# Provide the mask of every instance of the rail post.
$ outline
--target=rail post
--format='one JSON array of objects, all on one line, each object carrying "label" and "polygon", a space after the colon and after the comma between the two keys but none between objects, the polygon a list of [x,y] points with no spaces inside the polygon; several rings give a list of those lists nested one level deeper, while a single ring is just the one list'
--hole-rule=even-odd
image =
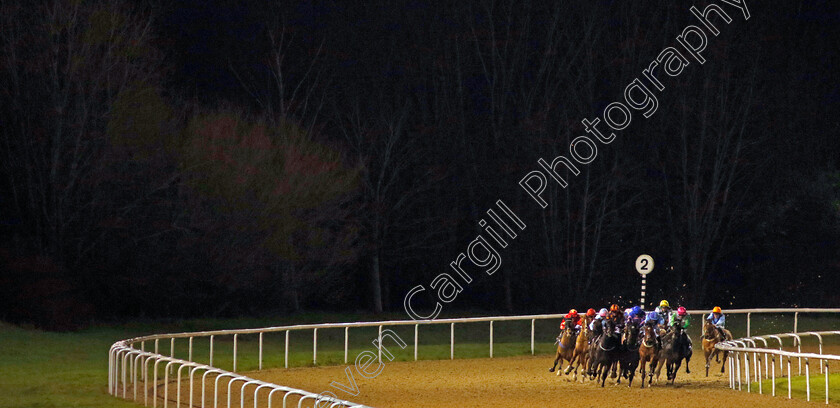
[{"label": "rail post", "polygon": [[729,353],[727,357],[727,363],[729,367],[728,373],[729,375],[729,384],[730,388],[734,390],[735,388],[734,366],[733,357],[734,353]]},{"label": "rail post", "polygon": [[450,359],[454,359],[454,332],[455,322],[451,323],[450,338]]},{"label": "rail post", "polygon": [[825,389],[826,393],[825,397],[825,401],[828,406],[829,402],[829,367],[828,360],[823,360],[824,365],[825,365],[824,369],[825,379]]},{"label": "rail post", "polygon": [[188,346],[188,359],[189,361],[193,361],[193,336],[189,337]]},{"label": "rail post", "polygon": [[[779,351],[783,351],[783,343],[780,337],[775,335],[774,335],[769,336],[769,337],[777,340],[779,344]],[[779,362],[780,375],[784,375],[783,359],[781,358],[780,357]]]},{"label": "rail post", "polygon": [[806,380],[806,400],[810,402],[810,373],[809,366],[810,366],[808,358],[805,358],[806,376],[805,374]]},{"label": "rail post", "polygon": [[232,371],[236,373],[237,363],[237,349],[238,333],[234,334],[233,341],[233,367]]},{"label": "rail post", "polygon": [[745,352],[744,355],[744,365],[745,381],[747,385],[747,389],[748,393],[751,392],[750,372],[749,363],[749,352]]},{"label": "rail post", "polygon": [[415,324],[414,327],[414,360],[417,361],[418,357],[418,332],[419,324]]},{"label": "rail post", "polygon": [[378,352],[378,360],[381,365],[382,362],[382,358],[381,360],[382,352],[382,325],[379,325],[378,328],[377,346]]},{"label": "rail post", "polygon": [[345,327],[344,348],[344,364],[347,364],[348,358],[349,337],[349,326]]},{"label": "rail post", "polygon": [[799,312],[795,312],[794,325],[794,333],[798,333],[798,320]]},{"label": "rail post", "polygon": [[258,370],[262,370],[263,364],[263,337],[264,333],[260,331],[259,335],[259,339],[258,360]]},{"label": "rail post", "polygon": [[289,330],[286,330],[285,332],[284,363],[285,368],[289,368]]},{"label": "rail post", "polygon": [[787,360],[787,370],[788,390],[788,398],[792,400],[792,384],[791,375],[790,362],[790,358],[788,355]]},{"label": "rail post", "polygon": [[210,337],[210,364],[207,364],[212,367],[213,365],[213,341],[215,337],[215,336],[211,334]]},{"label": "rail post", "polygon": [[490,323],[489,334],[489,357],[493,359],[493,322],[491,319]]},{"label": "rail post", "polygon": [[[313,328],[313,365],[317,365],[317,328]],[[381,361],[381,355],[380,357],[380,363]]]},{"label": "rail post", "polygon": [[775,355],[773,355],[772,358],[772,366],[771,375],[772,380],[771,384],[772,396],[775,396],[776,394],[775,377],[776,379],[775,372]]},{"label": "rail post", "polygon": [[535,344],[534,340],[535,328],[535,319],[531,319],[531,333],[530,340],[531,352],[533,356],[535,353]]},{"label": "rail post", "polygon": [[[810,334],[818,338],[819,344],[819,354],[822,355],[823,353],[823,339],[821,335],[819,333],[815,332],[808,332],[808,334]],[[819,363],[820,369],[820,373],[824,372],[823,371],[822,360],[821,358]]]}]

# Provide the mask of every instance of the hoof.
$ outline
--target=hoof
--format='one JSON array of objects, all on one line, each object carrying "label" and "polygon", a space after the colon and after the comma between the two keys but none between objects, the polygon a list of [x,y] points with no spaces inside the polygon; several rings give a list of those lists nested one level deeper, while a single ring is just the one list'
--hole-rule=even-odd
[{"label": "hoof", "polygon": [[552,372],[556,371],[555,370],[555,368],[551,368],[547,371]]}]

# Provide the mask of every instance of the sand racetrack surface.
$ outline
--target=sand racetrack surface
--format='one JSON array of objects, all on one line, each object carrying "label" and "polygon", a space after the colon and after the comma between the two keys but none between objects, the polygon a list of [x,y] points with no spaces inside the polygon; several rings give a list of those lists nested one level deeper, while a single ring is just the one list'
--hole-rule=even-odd
[{"label": "sand racetrack surface", "polygon": [[[661,375],[662,381],[650,388],[640,389],[638,375],[629,389],[624,379],[619,387],[609,377],[604,389],[591,382],[580,384],[547,371],[553,360],[552,356],[521,357],[405,362],[386,362],[384,369],[377,377],[366,379],[355,373],[359,394],[354,397],[330,387],[332,381],[350,385],[343,366],[262,370],[245,374],[250,377],[314,392],[333,391],[341,398],[379,408],[432,407],[555,407],[570,406],[578,408],[593,407],[674,407],[702,407],[723,408],[762,407],[812,407],[825,404],[818,395],[815,402],[758,394],[734,391],[728,388],[728,375],[719,373],[720,365],[713,363],[710,376],[706,379],[702,352],[696,351],[690,365],[691,373],[686,375],[684,365],[680,370],[675,385],[664,385],[665,369]],[[777,395],[787,392],[777,389]]]}]

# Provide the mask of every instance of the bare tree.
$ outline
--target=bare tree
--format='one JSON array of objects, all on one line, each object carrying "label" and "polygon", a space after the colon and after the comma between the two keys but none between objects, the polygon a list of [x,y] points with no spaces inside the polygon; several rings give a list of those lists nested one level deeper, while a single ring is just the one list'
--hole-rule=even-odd
[{"label": "bare tree", "polygon": [[93,232],[102,217],[114,211],[103,198],[102,173],[109,162],[106,158],[109,141],[106,129],[116,102],[124,93],[154,86],[158,66],[155,50],[149,45],[151,20],[120,1],[96,4],[62,0],[37,2],[32,8],[16,2],[3,2],[0,6],[3,55],[0,94],[6,115],[2,132],[4,174],[13,194],[14,207],[25,223],[26,246],[62,262],[82,257],[101,241],[102,235]]},{"label": "bare tree", "polygon": [[[716,263],[725,254],[732,236],[733,226],[738,225],[746,214],[745,203],[756,175],[754,170],[763,164],[747,160],[749,149],[762,139],[748,134],[754,102],[755,80],[755,69],[744,82],[735,82],[730,67],[724,66],[704,74],[701,88],[695,91],[699,96],[684,92],[676,136],[679,143],[679,150],[668,152],[671,158],[663,168],[663,195],[674,256],[679,264],[676,271],[679,281],[691,283],[690,301],[696,306],[701,306],[709,288],[709,277]],[[690,99],[699,98],[699,104],[691,104]]]}]

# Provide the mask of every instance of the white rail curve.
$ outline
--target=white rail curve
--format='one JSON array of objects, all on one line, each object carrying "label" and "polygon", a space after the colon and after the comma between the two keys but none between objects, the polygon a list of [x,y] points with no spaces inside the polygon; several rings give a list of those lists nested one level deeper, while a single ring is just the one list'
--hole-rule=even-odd
[{"label": "white rail curve", "polygon": [[[383,327],[414,325],[414,360],[418,359],[418,331],[420,325],[450,324],[450,359],[454,359],[455,323],[489,322],[489,357],[493,358],[493,321],[530,321],[530,335],[531,353],[535,353],[535,320],[561,319],[565,314],[545,314],[539,315],[506,316],[417,320],[312,324],[246,329],[208,331],[150,335],[119,341],[110,346],[108,388],[111,395],[138,401],[138,384],[142,382],[142,398],[144,406],[158,407],[158,386],[163,385],[163,408],[169,405],[170,374],[174,374],[175,394],[174,407],[179,408],[184,401],[194,408],[194,397],[198,389],[196,373],[200,371],[201,408],[208,407],[209,392],[213,394],[213,408],[219,407],[219,380],[227,377],[226,408],[232,408],[231,394],[233,385],[239,381],[240,408],[245,408],[246,387],[253,386],[253,401],[256,408],[261,394],[269,406],[280,397],[274,393],[283,393],[282,406],[286,408],[289,396],[298,398],[298,407],[302,407],[305,400],[311,399],[315,407],[353,407],[370,408],[361,404],[258,380],[237,373],[237,344],[239,335],[259,334],[258,368],[263,369],[263,334],[285,332],[284,367],[289,368],[289,333],[293,331],[313,330],[313,364],[317,364],[317,329],[344,328],[344,364],[348,363],[349,328],[378,327],[378,361],[382,362]],[[735,309],[726,311],[727,315],[747,314],[746,338],[718,344],[718,348],[732,352],[729,357],[730,387],[741,389],[740,355],[745,355],[744,370],[748,392],[750,388],[747,354],[752,352],[756,374],[755,378],[760,378],[760,355],[773,355],[773,364],[765,364],[765,379],[768,366],[773,366],[772,375],[775,379],[775,356],[787,357],[790,398],[790,358],[799,358],[799,369],[801,374],[801,360],[805,358],[806,380],[810,386],[809,360],[820,359],[821,372],[825,371],[826,391],[826,402],[828,402],[828,360],[840,361],[840,356],[822,354],[822,338],[828,335],[840,335],[840,331],[798,333],[799,313],[840,313],[840,308],[828,309],[802,308],[770,308],[766,309]],[[750,337],[750,323],[752,314],[769,314],[794,313],[793,333]],[[233,369],[229,371],[213,366],[214,341],[217,336],[233,336]],[[209,365],[193,362],[193,342],[194,338],[209,338]],[[814,336],[819,339],[820,354],[800,353],[802,336]],[[187,339],[187,359],[175,357],[175,339]],[[782,351],[782,338],[793,338],[798,353]],[[761,341],[766,348],[768,338],[779,342],[779,350],[755,347],[755,341]],[[170,356],[158,353],[160,340],[170,341]],[[182,398],[182,378],[188,385],[189,398]],[[154,341],[154,352],[145,351],[145,343]],[[707,311],[691,310],[690,315],[706,315]],[[149,402],[149,384],[150,376],[152,398]],[[160,367],[163,367],[163,379],[159,377]],[[207,377],[214,374],[215,378],[208,381]],[[759,392],[763,391],[759,380]]]},{"label": "white rail curve", "polygon": [[[757,382],[759,394],[764,394],[762,382],[762,365],[764,369],[763,378],[771,380],[771,395],[776,396],[776,361],[778,356],[780,377],[787,376],[788,398],[792,398],[791,359],[797,359],[798,375],[802,375],[802,360],[805,360],[806,400],[811,401],[811,382],[810,361],[815,360],[819,361],[820,373],[824,375],[825,387],[825,403],[829,405],[829,361],[840,361],[840,355],[823,354],[824,337],[840,336],[840,331],[821,331],[819,332],[787,333],[749,337],[724,342],[714,345],[718,349],[729,352],[727,363],[729,367],[729,386],[733,389],[742,390],[742,373],[746,391],[751,393],[750,368],[750,356],[752,356],[752,380]],[[812,337],[818,339],[818,353],[801,353],[802,338]],[[785,337],[792,339],[791,347],[797,347],[797,352],[783,351]],[[778,342],[778,349],[770,348],[769,340]],[[757,342],[761,342],[763,347],[758,347]],[[740,361],[743,355],[743,367]]]}]

